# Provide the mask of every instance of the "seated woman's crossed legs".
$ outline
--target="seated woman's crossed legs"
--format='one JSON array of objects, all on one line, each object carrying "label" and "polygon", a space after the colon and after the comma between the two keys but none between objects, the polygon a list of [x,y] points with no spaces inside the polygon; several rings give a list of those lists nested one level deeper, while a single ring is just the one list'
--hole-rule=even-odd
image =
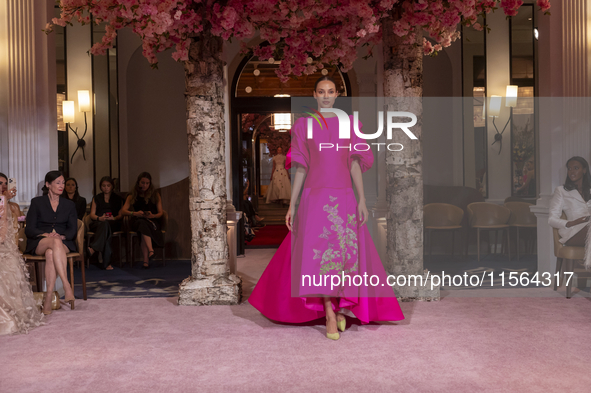
[{"label": "seated woman's crossed legs", "polygon": [[64,244],[61,238],[57,237],[46,237],[40,241],[35,251],[36,255],[44,255],[46,259],[45,273],[47,286],[46,294],[44,301],[43,309],[46,314],[50,313],[51,307],[51,300],[54,289],[57,276],[59,276],[63,284],[65,293],[65,301],[70,303],[71,307],[74,308],[74,294],[67,276],[67,254],[69,251],[68,247]]}]

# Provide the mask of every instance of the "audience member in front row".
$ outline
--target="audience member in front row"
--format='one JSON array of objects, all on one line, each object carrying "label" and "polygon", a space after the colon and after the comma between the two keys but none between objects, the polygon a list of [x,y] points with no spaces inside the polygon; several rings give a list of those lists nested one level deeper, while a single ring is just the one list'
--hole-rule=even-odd
[{"label": "audience member in front row", "polygon": [[16,196],[17,192],[16,187],[8,189],[9,185],[8,177],[4,173],[0,173],[0,195],[3,195],[5,198],[5,205],[8,205],[11,211],[11,215],[15,229],[15,240],[18,247],[18,218],[23,215],[18,204],[9,201]]},{"label": "audience member in front row", "polygon": [[151,175],[147,172],[142,172],[138,177],[136,183],[131,192],[128,196],[122,209],[122,214],[131,216],[131,229],[140,235],[141,246],[143,257],[143,266],[145,269],[149,268],[149,260],[154,259],[154,254],[153,245],[160,247],[164,247],[164,238],[161,229],[161,218],[163,214],[161,197],[155,190],[152,181]]},{"label": "audience member in front row", "polygon": [[111,249],[112,233],[121,230],[121,221],[122,215],[120,210],[123,204],[123,200],[120,196],[113,192],[114,188],[113,180],[109,176],[105,176],[100,180],[99,187],[102,192],[94,197],[91,206],[90,217],[93,221],[89,226],[90,231],[94,233],[89,245],[88,253],[91,257],[97,252],[102,253],[102,268],[108,270],[113,270],[111,263],[112,247]]},{"label": "audience member in front row", "polygon": [[59,197],[64,192],[65,182],[64,178],[60,171],[51,171],[46,174],[43,190],[44,196],[33,198],[27,215],[25,233],[27,237],[26,253],[32,253],[36,255],[44,255],[46,259],[45,271],[47,288],[43,306],[43,313],[47,315],[52,313],[52,296],[56,280],[56,273],[60,278],[64,286],[65,296],[65,301],[70,303],[71,308],[74,309],[74,294],[67,275],[67,253],[76,251],[75,240],[77,233],[77,220],[75,203],[68,199]]},{"label": "audience member in front row", "polygon": [[29,284],[27,271],[24,260],[17,246],[17,240],[18,226],[13,219],[11,207],[5,194],[7,190],[4,190],[8,178],[0,172],[0,188],[2,188],[2,195],[0,195],[0,253],[1,257],[0,264],[0,335],[27,333],[29,329],[41,324],[42,315],[38,308]]},{"label": "audience member in front row", "polygon": [[76,179],[72,178],[68,178],[65,183],[65,192],[60,197],[66,198],[72,200],[75,204],[78,220],[83,220],[83,218],[86,213],[86,207],[87,203],[85,198],[79,195],[78,186]]},{"label": "audience member in front row", "polygon": [[[550,203],[549,216],[549,224],[553,227],[559,229],[560,242],[567,246],[580,246],[584,247],[588,234],[589,221],[591,212],[591,175],[589,172],[589,164],[584,158],[576,156],[569,159],[566,164],[567,170],[567,176],[564,185],[558,186],[555,190]],[[585,264],[587,268],[591,267],[591,249],[587,249]],[[566,220],[561,218],[563,211],[566,216]]]}]

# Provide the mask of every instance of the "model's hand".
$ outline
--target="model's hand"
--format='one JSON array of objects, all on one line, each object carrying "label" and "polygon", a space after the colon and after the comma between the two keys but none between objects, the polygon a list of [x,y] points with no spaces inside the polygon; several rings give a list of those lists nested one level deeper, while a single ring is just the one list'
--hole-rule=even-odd
[{"label": "model's hand", "polygon": [[144,216],[144,212],[142,211],[136,211],[138,212],[133,212],[132,214],[133,216],[142,217]]},{"label": "model's hand", "polygon": [[106,220],[107,218],[105,214],[102,214],[104,215],[98,217],[98,220],[101,221],[101,222]]},{"label": "model's hand", "polygon": [[359,220],[363,220],[361,221],[360,226],[364,225],[367,221],[369,216],[365,201],[360,201],[358,205],[358,214]]},{"label": "model's hand", "polygon": [[17,193],[17,192],[16,188],[14,188],[10,190],[6,190],[3,195],[5,196],[7,201],[15,197]]},{"label": "model's hand", "polygon": [[291,210],[292,212],[292,207],[290,203],[290,205],[288,209],[288,211],[285,217],[285,221],[286,225],[287,226],[289,231],[292,231],[292,215]]},{"label": "model's hand", "polygon": [[155,215],[151,212],[147,211],[149,212],[145,212],[144,216],[147,218],[153,218]]},{"label": "model's hand", "polygon": [[566,227],[569,228],[576,225],[588,222],[590,218],[590,216],[585,216],[587,217],[581,217],[575,220],[567,222]]}]

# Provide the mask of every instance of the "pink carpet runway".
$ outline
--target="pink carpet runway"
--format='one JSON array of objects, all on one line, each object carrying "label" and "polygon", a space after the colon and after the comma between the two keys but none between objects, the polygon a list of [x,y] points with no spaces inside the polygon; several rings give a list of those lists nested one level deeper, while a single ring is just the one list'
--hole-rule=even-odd
[{"label": "pink carpet runway", "polygon": [[34,329],[29,335],[0,337],[0,391],[5,392],[223,392],[274,391],[315,392],[319,391],[450,392],[500,392],[587,391],[591,385],[589,362],[591,354],[591,300],[583,298],[447,298],[439,302],[403,303],[404,322],[363,325],[349,318],[348,328],[337,342],[325,339],[322,321],[301,325],[278,325],[266,319],[247,303],[236,306],[184,307],[175,305],[173,298],[104,299],[77,300],[74,312],[64,307],[47,318],[48,325]]}]

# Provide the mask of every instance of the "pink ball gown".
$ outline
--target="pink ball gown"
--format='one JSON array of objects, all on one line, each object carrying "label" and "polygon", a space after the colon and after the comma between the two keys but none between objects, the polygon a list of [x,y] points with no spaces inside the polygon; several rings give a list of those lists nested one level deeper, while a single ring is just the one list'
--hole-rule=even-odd
[{"label": "pink ball gown", "polygon": [[[357,136],[351,128],[351,140],[339,139],[338,120],[336,116],[325,119],[329,127],[313,122],[313,139],[307,139],[307,118],[299,118],[292,128],[291,148],[287,155],[287,169],[294,163],[306,168],[306,176],[298,209],[293,224],[293,232],[287,235],[268,265],[249,298],[249,303],[271,320],[288,323],[301,323],[325,317],[323,296],[331,296],[334,310],[348,309],[363,323],[374,321],[393,321],[405,319],[392,289],[387,283],[387,276],[366,225],[360,225],[350,171],[352,162],[357,159],[363,173],[373,165],[373,152],[362,145],[357,145],[358,151],[354,149],[355,144],[367,142]],[[358,276],[356,280],[345,280],[345,276]],[[337,283],[335,277],[341,277],[344,282]],[[322,281],[326,275],[329,281]]]}]

